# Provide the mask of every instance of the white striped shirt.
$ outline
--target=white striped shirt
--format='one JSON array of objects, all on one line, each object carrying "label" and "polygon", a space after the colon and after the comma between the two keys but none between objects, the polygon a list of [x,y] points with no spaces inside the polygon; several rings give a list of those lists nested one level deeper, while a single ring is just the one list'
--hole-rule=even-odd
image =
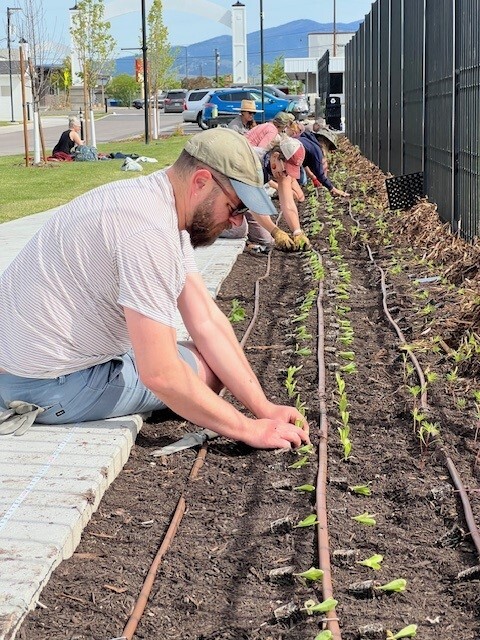
[{"label": "white striped shirt", "polygon": [[177,300],[184,286],[187,273],[197,271],[188,232],[179,230],[173,191],[167,176],[162,170],[146,176],[110,183],[80,196],[58,210],[30,241],[0,277],[0,367],[15,375],[39,378],[54,378],[107,361],[128,351],[131,347],[123,310],[125,306],[167,326],[175,327]]}]

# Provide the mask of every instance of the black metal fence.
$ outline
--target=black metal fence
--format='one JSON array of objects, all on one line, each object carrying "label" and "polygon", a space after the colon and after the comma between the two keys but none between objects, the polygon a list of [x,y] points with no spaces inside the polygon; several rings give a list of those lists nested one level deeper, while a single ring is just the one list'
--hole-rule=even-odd
[{"label": "black metal fence", "polygon": [[469,241],[480,235],[480,2],[476,0],[376,0],[361,27],[345,48],[345,100],[346,132],[351,141],[359,146],[363,153],[384,171],[396,175],[423,172],[425,193],[437,204],[440,217]]}]

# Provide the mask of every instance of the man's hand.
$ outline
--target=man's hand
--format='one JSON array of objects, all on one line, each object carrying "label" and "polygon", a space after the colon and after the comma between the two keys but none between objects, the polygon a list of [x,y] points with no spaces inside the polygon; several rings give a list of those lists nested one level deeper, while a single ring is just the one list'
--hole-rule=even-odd
[{"label": "man's hand", "polygon": [[292,424],[301,424],[301,428],[308,436],[309,432],[309,426],[307,421],[303,415],[294,407],[289,405],[279,405],[269,402],[267,406],[263,411],[261,417],[268,418],[274,420],[278,420]]},{"label": "man's hand", "polygon": [[296,250],[307,250],[311,248],[311,244],[308,237],[306,235],[303,231],[300,233],[295,234],[293,238],[295,244]]},{"label": "man's hand", "polygon": [[302,428],[288,422],[284,422],[278,419],[261,419],[252,421],[254,425],[246,437],[242,438],[244,442],[252,447],[266,449],[299,447],[303,444],[309,444],[309,440],[308,433]]},{"label": "man's hand", "polygon": [[320,181],[315,177],[313,177],[312,180],[313,185],[315,188],[319,188],[321,185]]},{"label": "man's hand", "polygon": [[296,247],[294,240],[285,232],[275,226],[273,230],[270,232],[275,242],[275,247],[283,251],[295,251]]},{"label": "man's hand", "polygon": [[330,190],[330,194],[334,197],[350,197],[350,194],[341,190],[338,189],[334,187]]}]

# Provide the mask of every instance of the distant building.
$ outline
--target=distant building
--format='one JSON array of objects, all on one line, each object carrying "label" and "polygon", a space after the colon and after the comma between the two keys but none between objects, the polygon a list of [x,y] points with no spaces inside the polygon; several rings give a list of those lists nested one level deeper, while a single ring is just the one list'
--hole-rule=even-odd
[{"label": "distant building", "polygon": [[[345,46],[356,32],[351,31],[347,32],[325,32],[308,34],[308,58],[286,58],[284,62],[284,69],[289,78],[304,82],[306,94],[308,95],[311,108],[315,105],[316,116],[325,116],[326,101],[329,96],[339,97],[341,106],[341,116],[344,117],[344,92]],[[327,60],[327,67],[325,71],[325,60]],[[320,97],[320,103],[316,99]]]},{"label": "distant building", "polygon": [[[11,49],[11,63],[12,93],[10,93],[10,66],[7,50],[0,50],[0,121],[5,121],[10,122],[12,119],[12,102],[11,95],[13,98],[13,120],[19,122],[23,120],[22,94],[21,83],[19,54],[18,49]],[[32,104],[32,94],[30,84],[30,75],[25,71],[26,102]]]}]

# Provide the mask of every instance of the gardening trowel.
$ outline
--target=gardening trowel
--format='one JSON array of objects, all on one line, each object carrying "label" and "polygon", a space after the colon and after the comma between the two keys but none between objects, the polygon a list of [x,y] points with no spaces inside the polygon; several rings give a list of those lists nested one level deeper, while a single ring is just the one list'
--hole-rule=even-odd
[{"label": "gardening trowel", "polygon": [[188,433],[176,442],[154,451],[152,454],[155,457],[165,456],[190,448],[203,445],[208,440],[218,437],[218,433],[207,429],[201,430],[203,431]]}]

